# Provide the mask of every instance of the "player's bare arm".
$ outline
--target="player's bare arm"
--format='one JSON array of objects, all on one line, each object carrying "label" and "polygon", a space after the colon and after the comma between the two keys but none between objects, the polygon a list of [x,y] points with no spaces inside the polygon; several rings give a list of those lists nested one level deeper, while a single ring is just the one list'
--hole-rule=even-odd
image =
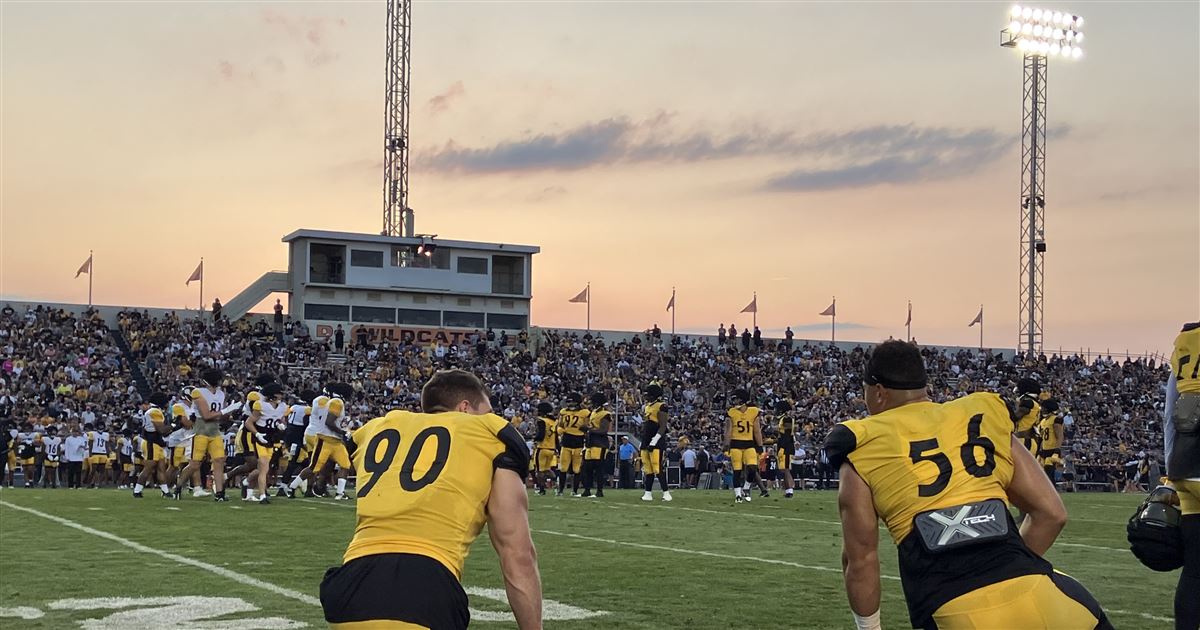
[{"label": "player's bare arm", "polygon": [[491,492],[487,504],[489,536],[498,556],[504,577],[508,600],[520,630],[540,630],[542,626],[542,591],[536,553],[531,538],[528,521],[528,499],[523,479],[514,471],[501,468],[494,472]]},{"label": "player's bare arm", "polygon": [[838,501],[843,534],[843,548],[842,561],[845,586],[851,609],[857,617],[869,618],[878,614],[880,608],[881,592],[878,550],[878,525],[870,488],[849,462],[841,464]]},{"label": "player's bare arm", "polygon": [[1021,536],[1027,546],[1035,553],[1042,555],[1049,549],[1067,523],[1067,512],[1061,498],[1030,452],[1014,436],[1012,440],[1013,476],[1007,488],[1007,495],[1011,503],[1027,515],[1020,527]]}]

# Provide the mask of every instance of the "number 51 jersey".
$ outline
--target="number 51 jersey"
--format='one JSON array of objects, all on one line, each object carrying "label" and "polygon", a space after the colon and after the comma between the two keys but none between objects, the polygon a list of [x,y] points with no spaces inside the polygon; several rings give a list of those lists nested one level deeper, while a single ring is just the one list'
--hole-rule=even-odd
[{"label": "number 51 jersey", "polygon": [[352,434],[356,447],[353,460],[357,481],[357,521],[355,534],[344,556],[344,562],[363,556],[390,553],[407,553],[428,556],[442,563],[460,579],[469,548],[486,521],[486,508],[495,468],[511,469],[523,479],[528,475],[529,453],[523,439],[507,420],[493,414],[477,415],[455,412],[425,414],[396,410],[370,421]]}]

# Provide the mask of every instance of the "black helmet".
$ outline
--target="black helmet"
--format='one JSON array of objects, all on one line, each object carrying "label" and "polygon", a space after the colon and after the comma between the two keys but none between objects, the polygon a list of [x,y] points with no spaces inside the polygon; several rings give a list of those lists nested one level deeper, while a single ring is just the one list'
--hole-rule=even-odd
[{"label": "black helmet", "polygon": [[1017,384],[1017,390],[1018,394],[1027,395],[1039,395],[1041,392],[1041,386],[1034,378],[1024,377],[1019,380]]},{"label": "black helmet", "polygon": [[333,382],[325,385],[324,389],[326,393],[345,399],[350,398],[354,392],[353,387],[346,383],[338,382]]},{"label": "black helmet", "polygon": [[645,395],[652,400],[661,398],[663,395],[663,390],[661,386],[655,383],[652,383],[645,388]]},{"label": "black helmet", "polygon": [[259,387],[263,387],[268,384],[278,382],[275,374],[265,372],[258,375],[255,379],[255,385]]},{"label": "black helmet", "polygon": [[787,400],[781,399],[775,402],[774,411],[781,414],[787,413],[792,410],[792,406]]},{"label": "black helmet", "polygon": [[737,404],[743,404],[749,402],[750,397],[748,391],[742,388],[737,388],[731,394],[731,400]]},{"label": "black helmet", "polygon": [[210,368],[201,373],[201,378],[204,382],[213,387],[219,386],[224,378],[224,374],[220,369],[214,368]]},{"label": "black helmet", "polygon": [[310,389],[300,390],[298,396],[302,402],[310,402],[320,394]]},{"label": "black helmet", "polygon": [[148,398],[148,402],[152,405],[160,408],[166,406],[169,402],[169,396],[162,392],[154,392]]},{"label": "black helmet", "polygon": [[1059,403],[1056,399],[1050,398],[1041,403],[1041,409],[1046,412],[1053,413],[1058,412],[1060,407]]},{"label": "black helmet", "polygon": [[571,392],[566,396],[566,400],[568,404],[582,404],[582,398],[581,394],[575,392]]},{"label": "black helmet", "polygon": [[262,394],[264,398],[270,398],[280,394],[283,392],[283,386],[276,382],[270,382],[262,386]]},{"label": "black helmet", "polygon": [[537,413],[543,416],[547,416],[553,413],[553,407],[550,403],[546,402],[542,402],[537,405]]},{"label": "black helmet", "polygon": [[1182,535],[1180,528],[1181,511],[1177,506],[1178,498],[1175,490],[1166,486],[1160,486],[1153,490],[1129,520],[1127,526],[1127,538],[1132,553],[1143,565],[1156,571],[1165,572],[1180,568],[1184,563],[1184,553]]},{"label": "black helmet", "polygon": [[591,394],[590,399],[591,404],[595,407],[600,407],[608,403],[608,400],[605,394],[598,392]]}]

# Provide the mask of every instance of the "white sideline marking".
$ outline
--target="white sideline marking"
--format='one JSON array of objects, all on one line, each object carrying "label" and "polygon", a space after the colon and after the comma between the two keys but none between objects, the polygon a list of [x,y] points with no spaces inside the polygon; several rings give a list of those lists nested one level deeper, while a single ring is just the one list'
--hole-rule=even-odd
[{"label": "white sideline marking", "polygon": [[239,598],[193,596],[169,597],[66,599],[51,602],[46,606],[53,610],[118,610],[105,617],[82,620],[79,625],[85,630],[123,630],[129,628],[155,628],[162,627],[203,628],[207,630],[286,630],[307,627],[306,623],[278,617],[248,618],[217,620],[209,619],[231,614],[258,611],[258,607]]},{"label": "white sideline marking", "polygon": [[24,606],[8,608],[0,607],[0,618],[17,618],[29,620],[41,618],[45,614],[37,608]]},{"label": "white sideline marking", "polygon": [[[801,522],[834,525],[840,525],[840,522],[792,517],[777,516],[766,514],[758,514],[748,511],[716,510],[676,506],[654,505],[640,505],[625,503],[603,504],[609,507],[622,507],[634,509],[653,508],[657,509],[680,510],[740,517]],[[747,510],[757,508],[747,507]]]},{"label": "white sideline marking", "polygon": [[[562,603],[555,600],[543,599],[543,620],[566,621],[588,619],[609,614],[608,611],[594,611]],[[508,605],[508,600],[506,589],[468,586],[463,589],[470,596],[493,600]],[[515,622],[515,617],[511,612],[483,611],[471,609],[471,621]]]},{"label": "white sideline marking", "polygon": [[[622,546],[679,553],[732,560],[745,560],[812,570],[842,574],[842,570],[825,566],[801,564],[785,560],[726,554],[664,546],[615,540],[547,530],[532,530],[536,533],[545,534]],[[882,579],[897,580],[901,579],[895,576],[881,575]]]},{"label": "white sideline marking", "polygon": [[314,606],[321,606],[319,599],[306,594],[270,583],[221,567],[180,555],[152,548],[101,530],[94,529],[67,519],[0,500],[0,505],[37,516],[92,535],[112,541],[140,552],[151,553],[177,563],[195,567],[243,584],[261,589]]},{"label": "white sideline marking", "polygon": [[181,511],[182,509],[178,507],[167,507],[164,509],[168,510],[175,511]]},{"label": "white sideline marking", "polygon": [[104,511],[104,508],[96,507],[88,507],[87,510],[92,511]]},{"label": "white sideline marking", "polygon": [[1082,548],[1100,550],[1112,551],[1126,553],[1130,553],[1128,549],[1124,549],[1078,543],[1056,542],[1051,546],[1061,546]]},{"label": "white sideline marking", "polygon": [[1143,612],[1136,612],[1121,610],[1106,610],[1105,612],[1109,614],[1115,614],[1132,616],[1136,616],[1155,621],[1173,623],[1175,618],[1171,617],[1162,617]]}]

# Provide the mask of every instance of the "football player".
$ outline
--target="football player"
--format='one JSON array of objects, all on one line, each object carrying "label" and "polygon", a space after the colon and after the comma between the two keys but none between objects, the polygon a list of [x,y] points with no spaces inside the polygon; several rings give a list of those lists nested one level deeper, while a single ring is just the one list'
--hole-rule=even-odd
[{"label": "football player", "polygon": [[345,441],[347,437],[345,430],[349,420],[346,413],[346,401],[352,398],[354,391],[352,387],[345,383],[328,383],[324,389],[324,393],[313,401],[310,425],[316,436],[316,441],[311,453],[309,463],[291,483],[289,487],[289,496],[294,496],[294,492],[303,483],[314,479],[321,473],[328,462],[332,462],[337,465],[337,491],[334,500],[348,500],[345,490],[350,463]]},{"label": "football player", "polygon": [[327,571],[319,592],[326,619],[332,628],[434,628],[449,630],[466,629],[470,621],[467,597],[460,582],[467,553],[485,523],[500,562],[510,605],[520,630],[541,630],[541,580],[528,525],[525,479],[530,457],[522,436],[504,419],[492,414],[486,390],[477,377],[460,369],[436,373],[421,391],[422,414],[396,410],[370,422],[354,434],[356,477],[359,481],[356,530],[343,559],[345,564]]},{"label": "football player", "polygon": [[[1066,524],[1067,514],[1060,497],[1030,454],[1013,434],[1010,410],[998,395],[980,392],[940,405],[929,400],[925,365],[918,346],[902,341],[887,341],[876,347],[869,357],[863,379],[863,394],[870,416],[837,424],[824,444],[833,464],[840,468],[839,508],[843,532],[843,570],[847,595],[858,629],[878,629],[881,594],[877,521],[882,518],[898,547],[900,577],[913,627],[949,630],[972,628],[1049,628],[1061,630],[1112,628],[1096,600],[1075,580],[1057,571],[1042,557]],[[1027,514],[1019,530],[1008,510],[1009,501]]]},{"label": "football player", "polygon": [[1037,425],[1038,441],[1038,459],[1052,484],[1056,483],[1056,471],[1062,467],[1062,450],[1065,441],[1064,428],[1064,422],[1059,413],[1059,404],[1056,399],[1048,398],[1041,403],[1040,418]]},{"label": "football player", "polygon": [[88,462],[90,467],[89,478],[83,482],[94,489],[106,483],[108,472],[108,443],[111,434],[102,427],[97,428],[88,422],[85,427],[89,448]]},{"label": "football player", "polygon": [[23,425],[22,429],[14,438],[19,462],[22,468],[26,488],[34,487],[36,480],[36,468],[38,449],[38,445],[41,436],[35,431],[31,423],[27,422]]},{"label": "football player", "polygon": [[238,423],[234,439],[234,452],[241,462],[226,474],[230,484],[237,485],[239,480],[243,500],[256,500],[249,481],[249,475],[258,468],[258,451],[246,426],[249,419],[253,412],[253,406],[262,399],[262,390],[266,385],[276,382],[276,377],[269,373],[264,373],[255,378],[255,387],[247,393],[246,398],[241,408],[242,422]]},{"label": "football player", "polygon": [[560,436],[559,473],[559,484],[556,496],[564,495],[568,475],[572,475],[572,496],[579,496],[579,489],[582,479],[583,452],[586,442],[586,432],[591,414],[590,410],[582,407],[582,395],[570,392],[567,396],[567,405],[560,410],[557,428]]},{"label": "football player", "polygon": [[537,405],[537,415],[534,441],[535,445],[534,454],[534,476],[538,494],[545,495],[547,487],[553,486],[556,473],[557,459],[556,454],[558,437],[557,422],[552,416],[554,407],[549,403],[543,401]]},{"label": "football player", "polygon": [[46,435],[41,438],[41,448],[43,460],[42,487],[48,487],[57,488],[59,481],[59,469],[62,453],[62,438],[57,436],[57,426],[51,425],[46,428]]},{"label": "football player", "polygon": [[1164,432],[1167,475],[1169,482],[1177,492],[1181,510],[1180,529],[1183,546],[1183,565],[1174,599],[1176,630],[1197,630],[1200,626],[1200,524],[1200,321],[1184,325],[1174,343],[1170,366],[1172,370],[1167,387]]},{"label": "football player", "polygon": [[669,489],[665,468],[663,464],[663,452],[666,445],[666,436],[668,428],[668,405],[663,401],[664,391],[658,383],[652,383],[645,388],[645,398],[647,402],[644,408],[644,419],[642,425],[642,441],[640,456],[642,467],[644,488],[643,501],[653,501],[653,483],[656,476],[659,478],[663,502],[670,502],[672,498]]},{"label": "football player", "polygon": [[[609,401],[604,394],[598,392],[590,395],[591,408],[587,430],[587,446],[584,454],[583,473],[585,489],[582,496],[586,498],[603,497],[603,490],[605,483],[605,466],[610,443],[608,434],[611,429],[612,415],[605,407]],[[592,495],[593,483],[597,491]]]},{"label": "football player", "polygon": [[142,498],[142,492],[146,486],[157,481],[164,498],[171,496],[166,479],[167,474],[166,447],[165,438],[169,431],[170,426],[167,422],[163,408],[167,406],[169,399],[165,393],[157,392],[150,395],[148,402],[143,404],[141,428],[143,441],[141,453],[142,469],[134,485],[133,494],[134,498]]},{"label": "football player", "polygon": [[728,409],[724,443],[730,457],[733,474],[733,484],[736,503],[750,502],[749,492],[753,484],[759,483],[762,497],[768,496],[768,491],[760,484],[758,466],[758,454],[763,448],[761,425],[759,421],[760,409],[750,404],[750,395],[746,390],[740,388],[733,391],[730,399],[735,405]]},{"label": "football player", "polygon": [[295,475],[303,468],[308,456],[305,442],[306,430],[309,425],[311,410],[310,402],[317,397],[317,393],[307,389],[301,391],[293,401],[288,410],[286,427],[283,440],[288,456],[288,464],[280,480],[279,491],[276,496],[286,496],[288,488]]},{"label": "football player", "polygon": [[775,403],[774,410],[779,417],[779,423],[777,428],[779,433],[776,444],[777,468],[782,474],[785,494],[785,498],[793,498],[795,483],[791,469],[796,452],[794,419],[791,414],[792,406],[788,401],[781,399]]},{"label": "football player", "polygon": [[1014,425],[1014,432],[1028,451],[1032,453],[1037,453],[1037,424],[1041,417],[1040,398],[1042,391],[1041,385],[1032,378],[1027,377],[1019,379],[1015,391],[1017,398],[1015,410],[1011,415]]},{"label": "football player", "polygon": [[248,492],[251,500],[264,504],[269,502],[266,490],[269,472],[282,423],[289,406],[283,402],[283,386],[276,382],[262,386],[261,397],[252,404],[250,416],[246,419],[243,428],[255,456],[256,468],[248,477],[250,483]]},{"label": "football player", "polygon": [[181,474],[182,480],[187,480],[200,469],[206,459],[210,460],[213,478],[214,498],[215,502],[225,502],[225,466],[226,456],[220,426],[237,407],[225,408],[225,392],[221,386],[225,374],[220,370],[215,368],[205,369],[201,376],[204,385],[194,388],[191,392],[195,417],[182,417],[184,427],[192,430],[190,461]]}]

